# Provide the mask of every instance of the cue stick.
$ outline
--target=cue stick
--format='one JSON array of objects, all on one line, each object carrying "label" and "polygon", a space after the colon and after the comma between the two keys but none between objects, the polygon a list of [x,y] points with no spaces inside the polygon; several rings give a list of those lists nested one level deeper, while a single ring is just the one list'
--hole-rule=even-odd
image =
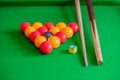
[{"label": "cue stick", "polygon": [[80,1],[79,0],[75,0],[76,8],[78,20],[79,27],[81,39],[82,44],[82,48],[83,52],[84,62],[85,66],[88,66],[87,56],[86,51],[85,41],[84,36],[83,26],[82,21],[81,11],[80,6]]},{"label": "cue stick", "polygon": [[94,15],[94,9],[93,11],[92,1],[90,0],[86,0],[86,2],[88,10],[90,21],[91,28],[92,30],[92,34],[94,42],[95,52],[96,54],[97,64],[100,65],[104,62],[103,61],[101,50],[99,39],[98,34],[96,23]]}]

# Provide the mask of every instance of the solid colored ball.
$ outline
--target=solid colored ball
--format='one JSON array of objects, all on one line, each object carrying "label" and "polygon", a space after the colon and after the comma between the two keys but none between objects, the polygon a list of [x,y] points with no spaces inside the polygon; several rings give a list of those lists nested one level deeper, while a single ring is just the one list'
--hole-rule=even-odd
[{"label": "solid colored ball", "polygon": [[40,35],[45,35],[43,34],[49,30],[47,28],[43,26],[44,27],[41,27],[37,30],[42,34]]},{"label": "solid colored ball", "polygon": [[60,41],[59,37],[55,36],[52,36],[48,38],[48,41],[52,43],[53,48],[58,48],[60,45]]},{"label": "solid colored ball", "polygon": [[50,54],[52,52],[53,48],[52,44],[50,42],[46,41],[44,42],[40,45],[40,51],[44,54]]},{"label": "solid colored ball", "polygon": [[54,35],[50,32],[46,32],[45,31],[44,36],[48,38]]},{"label": "solid colored ball", "polygon": [[34,43],[37,48],[39,48],[42,42],[43,43],[45,41],[47,41],[47,38],[44,36],[40,36],[36,38],[35,37]]},{"label": "solid colored ball", "polygon": [[50,29],[55,26],[54,25],[52,22],[48,22],[44,25],[48,30]]},{"label": "solid colored ball", "polygon": [[36,28],[37,29],[43,26],[44,25],[40,22],[35,22],[32,26]]},{"label": "solid colored ball", "polygon": [[48,31],[50,32],[54,35],[61,30],[57,27],[53,27]]},{"label": "solid colored ball", "polygon": [[71,27],[66,27],[61,30],[61,31],[65,33],[67,37],[67,38],[71,38],[73,35],[73,31]]},{"label": "solid colored ball", "polygon": [[64,22],[60,22],[56,24],[56,28],[57,26],[60,30],[66,27],[66,24]]},{"label": "solid colored ball", "polygon": [[29,22],[23,22],[20,26],[21,33],[22,31],[24,34],[25,29],[31,25]]},{"label": "solid colored ball", "polygon": [[67,40],[66,34],[60,31],[61,32],[56,33],[55,36],[59,37],[59,38],[62,44],[63,43]]},{"label": "solid colored ball", "polygon": [[34,27],[29,27],[25,29],[25,36],[27,37],[31,36],[29,35],[36,30]]},{"label": "solid colored ball", "polygon": [[34,42],[35,38],[36,38],[41,35],[40,34],[38,31],[35,31],[31,33],[29,38],[31,42]]},{"label": "solid colored ball", "polygon": [[79,27],[77,23],[73,22],[69,23],[68,26],[72,28],[74,34],[75,33],[79,30]]}]

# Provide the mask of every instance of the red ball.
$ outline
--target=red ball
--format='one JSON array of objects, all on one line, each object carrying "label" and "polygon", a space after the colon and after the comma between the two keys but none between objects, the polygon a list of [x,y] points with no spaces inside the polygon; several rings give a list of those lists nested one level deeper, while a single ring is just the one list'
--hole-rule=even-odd
[{"label": "red ball", "polygon": [[40,45],[40,49],[43,54],[50,54],[52,52],[53,48],[52,44],[50,42],[46,41],[45,41]]},{"label": "red ball", "polygon": [[60,38],[61,43],[65,42],[67,39],[66,34],[65,33],[60,31],[61,32],[58,32],[54,35]]},{"label": "red ball", "polygon": [[31,42],[35,42],[34,41],[37,37],[41,35],[40,32],[36,31],[35,31],[31,33],[29,38]]},{"label": "red ball", "polygon": [[43,26],[44,27],[41,27],[37,30],[39,31],[41,35],[45,35],[43,34],[49,30],[47,28]]},{"label": "red ball", "polygon": [[22,31],[24,34],[25,29],[31,25],[29,22],[23,22],[20,26],[21,33]]},{"label": "red ball", "polygon": [[53,27],[54,27],[54,24],[52,22],[48,22],[44,25],[48,30]]},{"label": "red ball", "polygon": [[74,34],[75,33],[78,31],[79,27],[77,23],[73,22],[69,23],[68,26],[72,28]]}]

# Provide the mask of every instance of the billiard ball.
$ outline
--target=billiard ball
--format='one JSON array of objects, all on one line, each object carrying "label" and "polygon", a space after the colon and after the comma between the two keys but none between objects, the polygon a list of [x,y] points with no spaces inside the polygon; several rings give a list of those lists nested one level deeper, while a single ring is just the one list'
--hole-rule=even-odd
[{"label": "billiard ball", "polygon": [[40,34],[38,31],[35,31],[31,33],[29,38],[31,42],[34,42],[35,38],[36,38],[41,35]]},{"label": "billiard ball", "polygon": [[44,25],[48,30],[50,29],[55,26],[54,25],[52,22],[48,22]]},{"label": "billiard ball", "polygon": [[61,32],[58,32],[54,35],[58,37],[59,37],[60,40],[62,44],[63,43],[67,40],[66,34],[65,33],[60,31]]},{"label": "billiard ball", "polygon": [[52,43],[53,48],[58,48],[60,45],[60,41],[59,37],[55,36],[52,36],[48,38],[48,41]]},{"label": "billiard ball", "polygon": [[24,34],[25,29],[31,25],[29,22],[23,22],[20,26],[21,33],[22,31]]},{"label": "billiard ball", "polygon": [[54,35],[50,32],[46,32],[45,31],[44,36],[48,38]]},{"label": "billiard ball", "polygon": [[64,22],[60,22],[56,24],[56,28],[57,26],[60,30],[66,27],[66,24]]},{"label": "billiard ball", "polygon": [[47,38],[44,36],[37,36],[39,37],[35,38],[34,43],[37,48],[39,48],[42,42],[43,43],[45,41],[47,41]]},{"label": "billiard ball", "polygon": [[32,26],[36,28],[37,29],[43,26],[44,25],[40,22],[35,22]]},{"label": "billiard ball", "polygon": [[79,27],[77,23],[73,22],[69,23],[68,26],[72,28],[74,34],[75,33],[78,31]]},{"label": "billiard ball", "polygon": [[25,36],[27,37],[31,36],[29,35],[36,30],[34,27],[30,26],[31,27],[27,27],[25,30]]},{"label": "billiard ball", "polygon": [[52,44],[50,42],[46,41],[44,42],[40,45],[40,51],[44,54],[50,54],[52,52],[53,48]]},{"label": "billiard ball", "polygon": [[73,35],[73,31],[71,27],[66,27],[61,30],[61,31],[66,34],[67,38],[71,38]]},{"label": "billiard ball", "polygon": [[61,30],[57,27],[53,27],[48,31],[50,32],[54,35]]},{"label": "billiard ball", "polygon": [[43,26],[44,27],[40,27],[37,31],[39,31],[41,35],[45,35],[43,34],[49,30],[47,28]]}]

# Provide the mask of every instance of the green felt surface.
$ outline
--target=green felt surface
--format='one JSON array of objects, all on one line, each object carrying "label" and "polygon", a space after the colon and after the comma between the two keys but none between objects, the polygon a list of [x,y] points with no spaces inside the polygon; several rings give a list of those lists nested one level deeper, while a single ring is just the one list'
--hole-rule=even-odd
[{"label": "green felt surface", "polygon": [[[73,0],[0,0],[1,1],[8,1],[6,2],[11,1],[38,1],[43,2],[41,1],[48,2],[54,2],[52,1],[56,2],[60,2],[71,1],[75,1]],[[94,1],[102,1],[104,2],[109,1],[107,2],[111,1],[116,2],[120,2],[120,0],[91,0]],[[80,1],[84,1],[86,0],[82,0]]]},{"label": "green felt surface", "polygon": [[[20,5],[24,6],[28,5],[32,6],[35,5],[35,6],[40,5],[38,6],[43,5],[45,5],[43,6],[48,5],[60,5],[73,4],[74,6],[74,0],[0,0],[0,6],[22,6]],[[117,6],[115,5],[120,5],[120,0],[92,0],[93,4],[96,5],[112,5]],[[80,0],[81,5],[86,5],[86,0]]]},{"label": "green felt surface", "polygon": [[[79,34],[79,32],[72,37],[72,38],[67,40],[64,44],[61,44],[61,46],[53,51],[50,55],[42,55],[38,49],[26,38],[24,36],[20,31],[19,27],[22,22],[27,21],[31,23],[33,23],[37,21],[42,21],[40,22],[44,23],[48,21],[51,21],[56,24],[58,22],[63,21],[67,24],[72,21],[73,21],[77,22],[77,18],[76,14],[75,7],[74,5],[66,5],[64,6],[1,6],[0,9],[0,80],[120,80],[120,68],[119,70],[120,64],[120,57],[119,59],[120,53],[120,6],[94,6],[95,15],[96,19],[97,25],[103,56],[104,61],[103,65],[99,66],[96,65],[96,61],[91,30],[88,16],[87,7],[85,6],[81,6],[83,22],[86,44],[88,61],[89,65],[88,67],[84,67],[83,62],[83,58],[81,44]],[[77,53],[73,55],[68,53],[68,49],[71,44],[74,44],[78,46],[78,51]]]}]

